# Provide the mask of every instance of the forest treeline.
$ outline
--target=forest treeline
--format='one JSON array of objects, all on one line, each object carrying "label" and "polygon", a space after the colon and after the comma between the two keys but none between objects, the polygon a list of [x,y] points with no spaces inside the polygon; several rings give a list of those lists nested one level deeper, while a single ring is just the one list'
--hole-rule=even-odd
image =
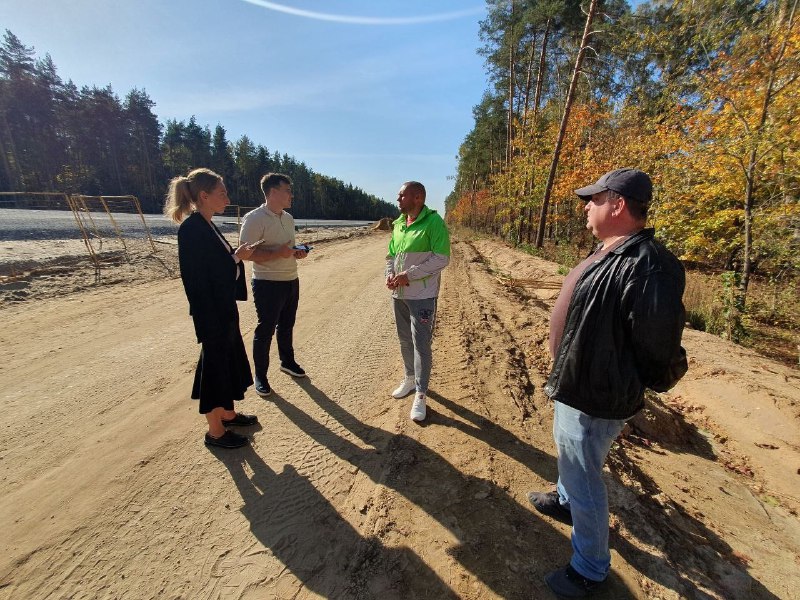
[{"label": "forest treeline", "polygon": [[155,104],[144,90],[133,89],[121,100],[110,87],[86,86],[79,88],[70,80],[62,81],[49,54],[40,58],[10,31],[6,30],[0,49],[0,191],[81,193],[87,195],[136,195],[147,212],[160,211],[168,180],[197,166],[208,166],[224,176],[233,203],[254,207],[264,201],[259,186],[260,177],[269,171],[286,173],[293,179],[295,192],[293,216],[303,218],[373,220],[398,214],[397,207],[336,178],[317,173],[297,159],[254,143],[245,135],[235,141],[228,141],[224,127],[218,124],[212,132],[209,127],[199,125],[193,116],[188,121],[168,120],[163,125],[153,111]]},{"label": "forest treeline", "polygon": [[481,24],[481,45],[490,86],[474,110],[474,126],[460,148],[455,188],[446,201],[449,220],[493,233],[536,250],[546,244],[589,244],[582,207],[572,191],[621,166],[639,167],[652,175],[656,189],[649,219],[660,237],[680,258],[727,272],[726,284],[736,289],[733,311],[745,312],[751,276],[762,276],[796,299],[800,261],[800,206],[797,199],[800,180],[800,41],[796,0],[684,0],[644,2],[633,9],[622,0],[488,0],[488,16]]}]

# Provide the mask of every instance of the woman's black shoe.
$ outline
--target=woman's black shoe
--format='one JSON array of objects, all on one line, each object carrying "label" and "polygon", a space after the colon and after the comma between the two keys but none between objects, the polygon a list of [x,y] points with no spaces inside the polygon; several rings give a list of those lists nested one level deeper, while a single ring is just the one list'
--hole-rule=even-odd
[{"label": "woman's black shoe", "polygon": [[214,446],[229,449],[238,448],[247,445],[248,441],[247,437],[238,434],[231,431],[226,431],[225,434],[218,438],[213,437],[208,433],[205,434],[205,444],[209,446]]}]

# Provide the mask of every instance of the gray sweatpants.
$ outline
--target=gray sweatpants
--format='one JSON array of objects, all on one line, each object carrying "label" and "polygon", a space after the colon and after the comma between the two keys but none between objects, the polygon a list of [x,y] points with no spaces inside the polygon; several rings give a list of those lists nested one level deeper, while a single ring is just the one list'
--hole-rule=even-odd
[{"label": "gray sweatpants", "polygon": [[393,298],[393,303],[398,337],[406,376],[415,378],[416,392],[421,393],[427,393],[432,363],[432,355],[431,344],[435,322],[437,298],[410,300]]}]

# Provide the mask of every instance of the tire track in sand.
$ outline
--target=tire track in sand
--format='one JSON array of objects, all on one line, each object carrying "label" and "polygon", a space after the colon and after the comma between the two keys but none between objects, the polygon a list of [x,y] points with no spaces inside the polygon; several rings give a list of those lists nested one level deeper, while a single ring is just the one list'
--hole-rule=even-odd
[{"label": "tire track in sand", "polygon": [[[99,513],[85,514],[83,525],[22,557],[4,575],[1,596],[33,598],[56,597],[207,598],[288,597],[306,593],[329,595],[352,586],[346,561],[364,547],[378,548],[384,556],[403,556],[360,536],[361,511],[375,491],[372,481],[357,481],[358,468],[348,459],[356,455],[377,456],[375,449],[325,412],[319,402],[339,402],[362,419],[384,414],[385,382],[394,370],[389,343],[393,330],[382,273],[386,236],[318,246],[313,259],[301,264],[301,305],[294,337],[298,358],[310,373],[309,388],[272,369],[273,399],[264,401],[251,395],[241,408],[259,415],[262,425],[254,434],[252,449],[214,455],[199,445],[201,425],[194,420],[183,428],[132,466],[105,457],[116,493]],[[163,402],[183,402],[190,378],[183,374],[181,383],[151,401],[154,414]],[[247,337],[254,320],[252,304],[241,304],[242,324]],[[98,493],[88,481],[87,494]],[[387,576],[388,590],[397,582]],[[306,426],[300,430],[291,417]],[[193,410],[184,402],[180,410]]]}]

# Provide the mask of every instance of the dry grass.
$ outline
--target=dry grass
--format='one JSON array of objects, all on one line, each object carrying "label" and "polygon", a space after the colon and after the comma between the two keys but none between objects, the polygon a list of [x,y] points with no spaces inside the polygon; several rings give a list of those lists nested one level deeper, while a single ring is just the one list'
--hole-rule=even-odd
[{"label": "dry grass", "polygon": [[[765,356],[792,367],[800,368],[800,301],[799,281],[785,282],[779,286],[754,276],[748,286],[747,307],[741,319],[743,337],[738,342]],[[687,270],[684,302],[687,313],[687,322],[692,328],[727,337],[728,325],[725,313],[725,296],[731,292],[725,289],[721,273],[697,270]],[[559,274],[565,274],[587,254],[589,247],[577,247],[573,244],[553,244],[547,241],[542,249],[522,244],[519,249],[533,255],[560,265]],[[462,226],[451,226],[451,233],[464,240],[486,238],[497,239],[494,235],[478,232]]]},{"label": "dry grass", "polygon": [[[741,319],[745,334],[740,343],[755,350],[763,355],[793,367],[800,367],[800,307],[797,302],[798,292],[795,282],[781,287],[759,278],[753,278],[748,288],[747,307]],[[693,328],[724,336],[727,329],[724,298],[727,293],[720,274],[713,274],[697,271],[687,271],[686,290],[684,296],[688,322]]]}]

